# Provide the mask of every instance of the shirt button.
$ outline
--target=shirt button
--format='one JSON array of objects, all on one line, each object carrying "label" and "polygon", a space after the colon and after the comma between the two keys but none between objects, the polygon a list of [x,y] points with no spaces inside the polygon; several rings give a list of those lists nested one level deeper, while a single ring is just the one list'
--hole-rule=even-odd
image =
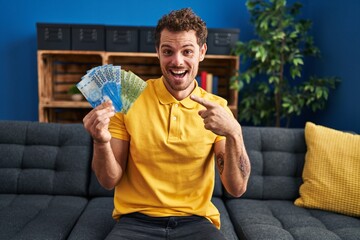
[{"label": "shirt button", "polygon": [[171,118],[175,121],[178,119],[176,118],[178,117],[174,116]]},{"label": "shirt button", "polygon": [[178,107],[178,104],[173,105],[176,107]]}]

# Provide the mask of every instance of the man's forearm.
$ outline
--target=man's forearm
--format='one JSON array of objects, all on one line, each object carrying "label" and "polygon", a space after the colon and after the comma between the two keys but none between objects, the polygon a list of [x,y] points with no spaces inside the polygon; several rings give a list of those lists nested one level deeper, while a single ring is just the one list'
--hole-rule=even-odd
[{"label": "man's forearm", "polygon": [[100,184],[105,188],[110,190],[114,188],[120,179],[123,171],[120,165],[117,161],[113,153],[110,142],[106,143],[94,143],[93,157],[92,164],[92,168],[95,173]]},{"label": "man's forearm", "polygon": [[247,183],[250,173],[250,163],[244,144],[241,130],[240,130],[226,137],[225,146],[225,153],[221,157],[222,153],[218,153],[217,160],[223,183],[228,192],[234,196],[238,197],[242,195],[246,190]]}]

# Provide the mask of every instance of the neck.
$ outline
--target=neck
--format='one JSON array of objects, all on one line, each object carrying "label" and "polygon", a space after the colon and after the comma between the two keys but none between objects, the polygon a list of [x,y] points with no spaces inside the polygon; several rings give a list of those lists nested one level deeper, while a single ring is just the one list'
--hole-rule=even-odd
[{"label": "neck", "polygon": [[176,100],[180,101],[186,98],[192,93],[196,86],[195,82],[193,82],[187,87],[183,90],[178,90],[174,89],[167,83],[165,79],[163,79],[164,84],[166,88],[169,92]]}]

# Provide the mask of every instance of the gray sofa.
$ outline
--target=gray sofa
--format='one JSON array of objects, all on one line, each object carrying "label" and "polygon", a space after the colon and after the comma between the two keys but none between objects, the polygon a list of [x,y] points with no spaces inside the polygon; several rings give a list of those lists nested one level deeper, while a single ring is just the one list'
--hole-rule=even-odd
[{"label": "gray sofa", "polygon": [[[92,145],[91,139],[81,124],[49,124],[33,122],[7,121],[0,121],[0,239],[104,239],[115,223],[111,216],[113,207],[112,192],[104,189],[100,186],[90,168],[91,163]],[[252,165],[252,171],[247,192],[240,198],[231,198],[222,187],[218,174],[212,200],[221,212],[222,230],[229,240],[238,239],[344,239],[348,240],[360,239],[360,219],[324,211],[296,207],[293,203],[298,195],[306,147],[303,129],[290,129],[251,127],[243,127],[244,139]]]}]

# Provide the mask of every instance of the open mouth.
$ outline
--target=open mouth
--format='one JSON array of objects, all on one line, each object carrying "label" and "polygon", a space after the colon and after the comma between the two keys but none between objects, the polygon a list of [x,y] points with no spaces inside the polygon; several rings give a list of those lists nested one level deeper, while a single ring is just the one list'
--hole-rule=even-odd
[{"label": "open mouth", "polygon": [[171,75],[175,77],[176,78],[182,78],[186,75],[187,71],[188,70],[170,70]]}]

